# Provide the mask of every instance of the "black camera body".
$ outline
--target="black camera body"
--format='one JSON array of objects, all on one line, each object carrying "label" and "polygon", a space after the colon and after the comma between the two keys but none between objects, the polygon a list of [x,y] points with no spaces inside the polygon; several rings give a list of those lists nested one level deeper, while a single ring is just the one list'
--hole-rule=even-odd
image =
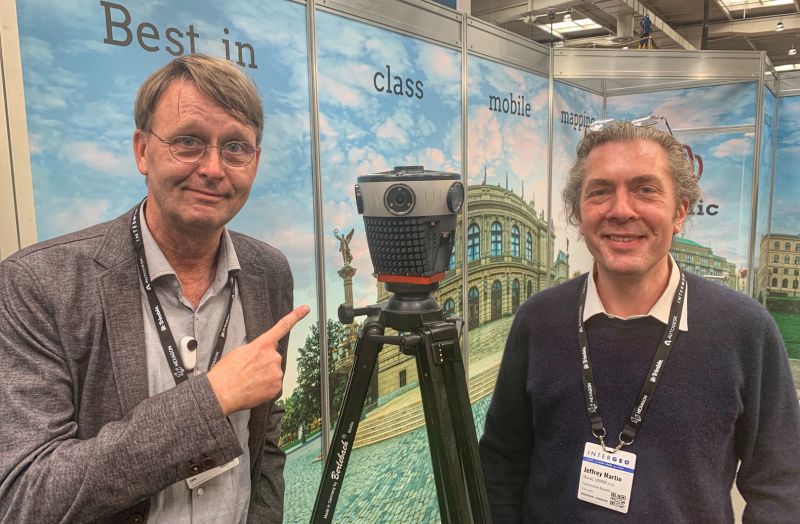
[{"label": "black camera body", "polygon": [[435,171],[427,171],[421,166],[399,166],[390,171],[358,177],[355,192],[358,212],[364,216],[365,230],[376,278],[382,282],[417,284],[429,284],[443,279],[455,240],[456,214],[463,204],[464,190],[459,174]]}]

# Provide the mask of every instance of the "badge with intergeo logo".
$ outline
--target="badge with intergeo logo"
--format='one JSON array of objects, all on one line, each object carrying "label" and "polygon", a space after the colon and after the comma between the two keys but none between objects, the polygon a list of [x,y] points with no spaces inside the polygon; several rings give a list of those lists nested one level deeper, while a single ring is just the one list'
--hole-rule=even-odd
[{"label": "badge with intergeo logo", "polygon": [[578,499],[587,502],[623,513],[628,512],[636,462],[636,454],[619,450],[613,453],[606,452],[601,445],[593,443],[586,443],[580,467],[580,477],[578,493]]}]

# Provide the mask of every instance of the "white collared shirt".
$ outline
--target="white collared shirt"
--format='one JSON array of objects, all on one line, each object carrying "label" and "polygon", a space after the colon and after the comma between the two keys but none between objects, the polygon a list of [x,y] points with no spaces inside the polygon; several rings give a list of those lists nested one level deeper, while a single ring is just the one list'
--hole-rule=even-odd
[{"label": "white collared shirt", "polygon": [[[670,266],[670,277],[667,287],[648,313],[643,315],[635,315],[623,318],[607,312],[599,296],[594,276],[594,271],[589,272],[586,301],[583,311],[583,322],[598,314],[604,314],[611,318],[619,318],[623,320],[629,320],[651,316],[664,324],[668,324],[672,300],[680,282],[679,271],[672,270],[678,266],[672,257],[668,254]],[[688,317],[687,313],[688,293],[688,282],[687,282],[685,298],[683,303],[679,328],[680,331],[688,332]]]}]

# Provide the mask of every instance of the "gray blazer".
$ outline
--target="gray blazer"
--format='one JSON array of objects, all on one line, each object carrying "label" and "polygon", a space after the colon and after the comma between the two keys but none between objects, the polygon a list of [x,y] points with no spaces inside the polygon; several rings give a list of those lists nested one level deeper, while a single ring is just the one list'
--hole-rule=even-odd
[{"label": "gray blazer", "polygon": [[[204,373],[172,389],[148,398],[140,286],[129,229],[132,210],[117,219],[32,246],[0,262],[0,522],[27,523],[74,522],[145,522],[149,509],[149,497],[178,481],[231,460],[243,451],[221,410]],[[292,309],[292,277],[286,258],[275,249],[253,238],[231,233],[241,267],[239,282],[248,342],[261,334]],[[278,446],[282,409],[271,401],[252,410],[249,424],[252,489],[248,522],[281,522],[283,507],[285,455]],[[279,343],[285,368],[288,336]]]}]

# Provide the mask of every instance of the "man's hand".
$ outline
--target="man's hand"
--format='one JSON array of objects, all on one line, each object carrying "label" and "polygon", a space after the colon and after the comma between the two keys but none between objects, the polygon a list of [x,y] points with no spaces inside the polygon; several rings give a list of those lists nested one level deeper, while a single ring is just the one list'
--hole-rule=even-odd
[{"label": "man's hand", "polygon": [[248,344],[235,348],[223,357],[207,374],[208,380],[225,416],[238,411],[255,407],[276,397],[281,390],[283,377],[280,355],[277,350],[279,341],[288,334],[295,325],[311,311],[308,306],[304,305],[295,309],[276,323],[273,327]]}]

